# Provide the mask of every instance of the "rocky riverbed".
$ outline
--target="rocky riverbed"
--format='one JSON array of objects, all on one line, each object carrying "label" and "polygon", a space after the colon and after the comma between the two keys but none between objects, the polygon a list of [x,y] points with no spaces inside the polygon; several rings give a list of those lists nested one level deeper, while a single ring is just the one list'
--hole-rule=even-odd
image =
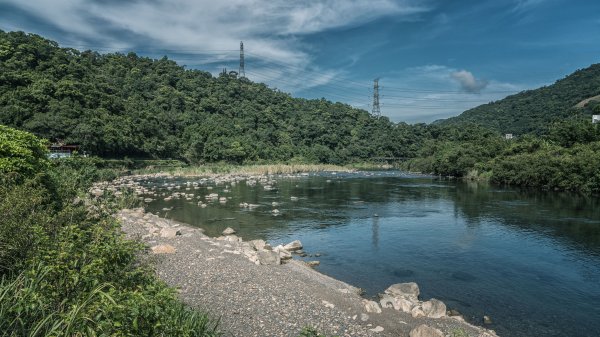
[{"label": "rocky riverbed", "polygon": [[[393,284],[375,301],[361,297],[359,289],[313,270],[310,263],[294,260],[294,253],[302,249],[302,242],[295,241],[274,247],[261,240],[246,241],[235,235],[235,228],[223,228],[223,235],[216,238],[207,237],[201,229],[158,217],[139,208],[124,210],[116,215],[121,222],[123,230],[129,238],[140,240],[148,246],[148,255],[153,261],[159,277],[179,290],[182,300],[190,305],[212,313],[213,317],[220,317],[222,329],[230,336],[297,336],[304,327],[314,327],[322,334],[342,336],[404,336],[417,337],[466,336],[489,337],[496,336],[495,332],[468,324],[457,313],[448,311],[443,302],[433,299],[422,301],[419,297],[419,289],[416,283]],[[118,186],[128,185],[133,188],[139,188],[134,180],[121,179],[117,184],[109,184],[103,188],[119,192]],[[100,187],[95,187],[90,193],[97,196]]]}]

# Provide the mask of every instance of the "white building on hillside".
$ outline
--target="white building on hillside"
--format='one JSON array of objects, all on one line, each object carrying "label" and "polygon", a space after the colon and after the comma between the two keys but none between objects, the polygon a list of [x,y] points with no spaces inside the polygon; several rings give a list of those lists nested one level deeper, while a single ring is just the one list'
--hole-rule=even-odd
[{"label": "white building on hillside", "polygon": [[593,115],[592,118],[592,122],[593,124],[600,123],[600,115]]}]

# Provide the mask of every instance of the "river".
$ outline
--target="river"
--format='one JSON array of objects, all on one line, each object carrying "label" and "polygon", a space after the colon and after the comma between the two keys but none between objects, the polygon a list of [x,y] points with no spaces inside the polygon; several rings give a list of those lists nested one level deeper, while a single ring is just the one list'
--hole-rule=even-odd
[{"label": "river", "polygon": [[[364,289],[368,297],[375,296],[393,283],[414,281],[420,285],[422,299],[436,298],[462,313],[471,322],[482,326],[484,314],[493,320],[487,327],[506,337],[559,336],[600,336],[600,199],[569,194],[501,188],[406,174],[398,171],[349,173],[324,173],[293,177],[277,177],[271,190],[260,184],[251,187],[245,183],[202,186],[185,191],[186,181],[197,182],[196,178],[157,179],[146,182],[146,186],[155,186],[158,192],[170,194],[165,184],[182,185],[181,191],[195,195],[195,200],[176,199],[168,201],[160,199],[149,203],[147,209],[154,213],[204,228],[209,236],[218,236],[227,225],[235,228],[244,239],[263,239],[274,244],[300,239],[309,255],[305,260],[319,260],[321,272]],[[230,198],[225,205],[217,201],[202,209],[196,204],[211,192]],[[239,207],[244,202],[261,206],[251,209]]]}]

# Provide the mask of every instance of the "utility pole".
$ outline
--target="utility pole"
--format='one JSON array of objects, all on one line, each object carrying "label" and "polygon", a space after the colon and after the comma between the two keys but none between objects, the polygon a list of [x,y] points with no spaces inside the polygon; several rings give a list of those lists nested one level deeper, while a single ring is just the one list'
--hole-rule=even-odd
[{"label": "utility pole", "polygon": [[376,78],[374,81],[373,96],[373,100],[372,115],[379,117],[381,116],[380,106],[379,99],[379,78]]},{"label": "utility pole", "polygon": [[240,78],[245,77],[244,60],[244,48],[243,41],[240,41],[240,61],[239,72],[239,76]]}]

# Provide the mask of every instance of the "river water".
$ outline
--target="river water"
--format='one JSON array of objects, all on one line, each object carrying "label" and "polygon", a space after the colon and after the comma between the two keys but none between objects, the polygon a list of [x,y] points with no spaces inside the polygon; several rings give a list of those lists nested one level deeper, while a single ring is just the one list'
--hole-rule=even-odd
[{"label": "river water", "polygon": [[[148,211],[207,229],[207,235],[218,236],[225,227],[232,226],[245,240],[261,238],[274,245],[300,239],[309,255],[306,260],[319,260],[321,272],[363,289],[370,298],[394,283],[414,281],[420,285],[422,299],[436,298],[462,313],[468,321],[481,325],[484,314],[493,320],[489,326],[503,336],[600,336],[600,199],[567,194],[526,191],[478,185],[405,174],[397,171],[376,172],[312,174],[300,177],[278,177],[273,190],[265,190],[264,185],[249,186],[243,182],[233,186],[223,185],[185,190],[185,182],[199,180],[182,178],[150,181],[145,183],[169,194],[164,184],[183,184],[182,191],[204,199],[204,194],[215,193],[230,198],[226,204],[215,202],[204,208],[197,207],[197,200],[155,200],[148,205]],[[261,205],[253,209],[240,208],[242,202]]]}]

